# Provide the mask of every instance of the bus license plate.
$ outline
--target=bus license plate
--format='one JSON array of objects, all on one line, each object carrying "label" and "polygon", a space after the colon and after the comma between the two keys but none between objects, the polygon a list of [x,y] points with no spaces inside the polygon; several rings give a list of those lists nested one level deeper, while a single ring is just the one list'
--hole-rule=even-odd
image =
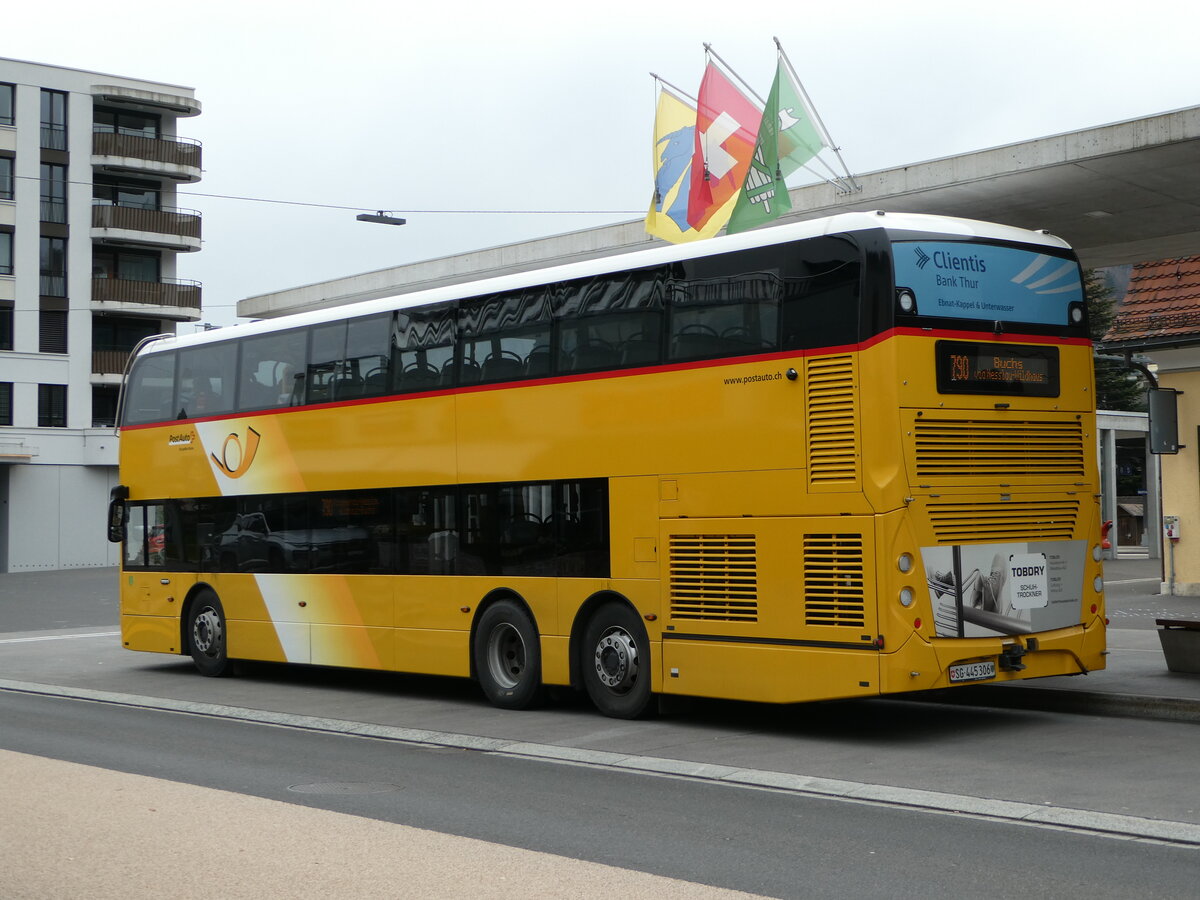
[{"label": "bus license plate", "polygon": [[949,666],[949,679],[951,683],[959,683],[992,679],[996,674],[996,665],[994,661],[982,661]]}]

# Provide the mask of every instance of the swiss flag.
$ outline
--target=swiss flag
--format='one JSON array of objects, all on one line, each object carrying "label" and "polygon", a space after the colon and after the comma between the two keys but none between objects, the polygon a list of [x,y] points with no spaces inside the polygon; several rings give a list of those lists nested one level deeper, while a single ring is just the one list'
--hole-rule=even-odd
[{"label": "swiss flag", "polygon": [[700,229],[719,213],[727,219],[732,212],[732,206],[725,208],[741,188],[754,152],[762,111],[734,85],[713,63],[709,61],[698,93],[697,116],[689,198],[688,221],[692,228]]}]

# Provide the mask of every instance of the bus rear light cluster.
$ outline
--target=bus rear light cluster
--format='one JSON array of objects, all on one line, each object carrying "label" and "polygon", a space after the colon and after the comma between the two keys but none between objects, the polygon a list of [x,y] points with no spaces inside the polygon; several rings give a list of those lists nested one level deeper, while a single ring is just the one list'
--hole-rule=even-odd
[{"label": "bus rear light cluster", "polygon": [[899,601],[904,608],[910,607],[913,603],[915,599],[915,595],[912,589],[904,586],[899,593]]},{"label": "bus rear light cluster", "polygon": [[1102,575],[1097,575],[1094,579],[1093,585],[1095,592],[1102,593],[1104,588],[1104,581]]},{"label": "bus rear light cluster", "polygon": [[897,565],[900,572],[906,574],[912,570],[914,560],[912,555],[906,552],[900,555],[897,561]]}]

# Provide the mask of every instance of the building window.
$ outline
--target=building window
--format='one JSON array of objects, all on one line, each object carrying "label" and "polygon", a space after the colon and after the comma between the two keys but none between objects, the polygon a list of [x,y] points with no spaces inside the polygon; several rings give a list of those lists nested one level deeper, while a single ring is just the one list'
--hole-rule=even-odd
[{"label": "building window", "polygon": [[65,297],[67,284],[66,271],[66,238],[40,236],[40,292],[42,296],[57,297]]},{"label": "building window", "polygon": [[0,200],[12,200],[14,188],[13,173],[14,161],[12,157],[0,155]]},{"label": "building window", "polygon": [[94,111],[93,133],[117,134],[137,137],[158,138],[160,129],[160,117],[156,115],[101,107],[97,107]]},{"label": "building window", "polygon": [[15,122],[14,116],[15,94],[15,87],[11,84],[0,84],[0,125],[13,125]]},{"label": "building window", "polygon": [[63,92],[41,89],[41,148],[46,149],[63,151],[67,150],[67,94]]},{"label": "building window", "polygon": [[39,384],[38,389],[38,427],[66,427],[66,414],[67,386],[56,384]]},{"label": "building window", "polygon": [[10,426],[13,424],[12,413],[12,390],[13,386],[11,382],[0,382],[0,426]]},{"label": "building window", "polygon": [[156,182],[133,179],[121,179],[97,175],[94,180],[93,195],[95,201],[102,204],[147,209],[159,209],[160,205],[159,193],[160,185]]},{"label": "building window", "polygon": [[13,308],[10,306],[2,306],[0,309],[0,351],[11,351],[13,348]]},{"label": "building window", "polygon": [[4,231],[0,231],[0,275],[13,275],[12,252],[12,246],[13,236],[11,232]]},{"label": "building window", "polygon": [[45,353],[55,353],[64,354],[68,352],[68,343],[67,312],[63,310],[41,310],[39,314],[39,351]]},{"label": "building window", "polygon": [[116,425],[117,408],[119,388],[115,386],[96,385],[92,387],[92,427],[112,427]]},{"label": "building window", "polygon": [[130,352],[143,340],[161,332],[158,320],[134,317],[110,316],[94,316],[92,322],[92,352],[108,351]]},{"label": "building window", "polygon": [[113,279],[157,283],[160,278],[160,258],[158,254],[133,251],[124,251],[101,249],[97,248],[93,252],[93,268],[92,273],[94,278]]},{"label": "building window", "polygon": [[56,164],[42,163],[40,180],[41,194],[41,222],[61,224],[66,223],[67,171],[65,166]]}]

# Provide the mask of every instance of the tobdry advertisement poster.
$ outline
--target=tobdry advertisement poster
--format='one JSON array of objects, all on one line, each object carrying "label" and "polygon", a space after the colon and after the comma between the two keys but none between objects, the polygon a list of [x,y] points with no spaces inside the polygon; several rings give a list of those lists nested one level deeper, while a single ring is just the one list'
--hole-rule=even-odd
[{"label": "tobdry advertisement poster", "polygon": [[938,636],[967,637],[1026,634],[1075,625],[1081,621],[1086,541],[1020,542],[921,548]]}]

